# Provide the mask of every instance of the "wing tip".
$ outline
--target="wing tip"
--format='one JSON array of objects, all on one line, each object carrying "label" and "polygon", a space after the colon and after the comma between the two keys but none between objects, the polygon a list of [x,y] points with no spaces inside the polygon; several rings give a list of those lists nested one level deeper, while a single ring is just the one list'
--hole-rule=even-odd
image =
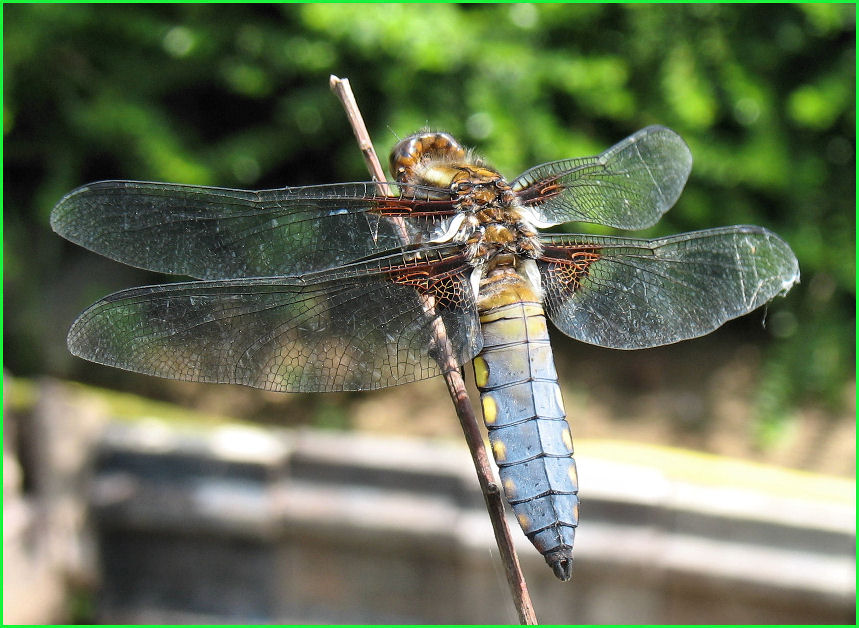
[{"label": "wing tip", "polygon": [[50,225],[53,231],[62,237],[80,245],[78,234],[70,228],[73,224],[74,211],[76,207],[75,201],[95,189],[104,185],[117,183],[119,181],[107,180],[103,180],[89,183],[79,186],[62,196],[60,200],[55,204],[51,211],[50,218]]}]

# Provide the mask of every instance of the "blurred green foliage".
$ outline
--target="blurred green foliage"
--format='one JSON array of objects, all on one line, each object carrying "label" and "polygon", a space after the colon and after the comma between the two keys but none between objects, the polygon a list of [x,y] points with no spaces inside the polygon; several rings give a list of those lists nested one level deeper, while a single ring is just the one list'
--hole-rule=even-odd
[{"label": "blurred green foliage", "polygon": [[128,178],[257,188],[366,179],[363,165],[338,102],[327,90],[330,72],[350,79],[382,158],[396,139],[424,126],[448,130],[484,154],[509,177],[541,161],[595,154],[646,124],[662,123],[686,138],[696,159],[691,179],[679,203],[647,236],[738,223],[761,224],[776,231],[792,245],[800,260],[803,284],[768,308],[767,330],[777,341],[768,344],[758,407],[763,442],[798,403],[820,402],[835,410],[855,372],[855,6],[843,4],[777,5],[531,5],[375,4],[235,5],[6,5],[4,9],[4,210],[5,365],[17,374],[82,375],[86,366],[66,355],[63,339],[69,321],[88,303],[112,290],[160,278],[122,270],[54,237],[48,225],[49,210],[64,193],[91,179]]}]

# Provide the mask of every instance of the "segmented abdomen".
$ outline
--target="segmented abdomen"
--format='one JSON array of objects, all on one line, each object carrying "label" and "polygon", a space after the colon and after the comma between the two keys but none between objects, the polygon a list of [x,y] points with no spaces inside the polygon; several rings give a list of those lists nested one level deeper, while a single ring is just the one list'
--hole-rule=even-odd
[{"label": "segmented abdomen", "polygon": [[485,346],[474,362],[476,383],[480,391],[485,422],[505,493],[525,533],[561,579],[569,579],[575,530],[578,518],[577,480],[571,433],[567,424],[550,345],[543,308],[540,303],[520,302],[500,306],[480,313]]}]

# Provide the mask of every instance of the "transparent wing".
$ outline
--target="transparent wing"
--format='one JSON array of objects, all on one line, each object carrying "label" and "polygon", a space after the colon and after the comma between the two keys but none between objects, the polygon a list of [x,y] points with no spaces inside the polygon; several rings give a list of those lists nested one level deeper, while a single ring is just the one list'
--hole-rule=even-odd
[{"label": "transparent wing", "polygon": [[651,226],[676,202],[684,187],[692,166],[691,152],[681,137],[669,129],[661,126],[650,126],[636,133],[596,157],[561,160],[536,166],[523,173],[511,183],[524,205],[531,209],[540,227],[574,221],[595,223],[628,230],[641,229]]},{"label": "transparent wing", "polygon": [[175,283],[124,290],[104,298],[85,311],[72,326],[67,340],[72,353],[94,362],[171,379],[242,384],[268,390],[291,392],[309,392],[376,389],[439,375],[438,357],[449,354],[440,348],[438,329],[446,335],[457,367],[469,361],[483,346],[474,299],[467,277],[471,267],[463,266],[461,258],[437,256],[432,262],[417,262],[403,258],[355,265],[300,278],[281,277]]},{"label": "transparent wing", "polygon": [[156,271],[209,279],[293,275],[334,267],[407,244],[421,245],[443,233],[452,211],[450,203],[438,199],[437,189],[400,186],[400,197],[379,196],[375,183],[353,183],[252,191],[162,183],[123,181],[103,181],[79,187],[60,200],[51,213],[51,225],[59,235],[95,252],[127,264]]},{"label": "transparent wing", "polygon": [[667,344],[707,334],[728,320],[749,312],[788,290],[799,281],[798,262],[788,245],[772,232],[756,226],[735,226],[688,233],[654,240],[570,235],[549,235],[545,237],[545,253],[539,262],[547,314],[559,329],[571,337],[600,346],[622,349],[637,349]]}]

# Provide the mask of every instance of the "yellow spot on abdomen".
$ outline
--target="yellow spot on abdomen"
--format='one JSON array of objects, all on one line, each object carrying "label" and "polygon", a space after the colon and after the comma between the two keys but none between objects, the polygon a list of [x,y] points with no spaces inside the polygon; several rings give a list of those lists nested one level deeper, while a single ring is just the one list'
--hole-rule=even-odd
[{"label": "yellow spot on abdomen", "polygon": [[495,400],[488,394],[484,394],[481,399],[485,423],[488,425],[494,424],[497,418],[497,406]]},{"label": "yellow spot on abdomen", "polygon": [[577,472],[575,464],[571,464],[568,470],[568,475],[575,487],[578,485]]},{"label": "yellow spot on abdomen", "polygon": [[506,459],[506,445],[501,441],[496,441],[492,443],[492,449],[496,462],[501,463]]},{"label": "yellow spot on abdomen", "polygon": [[473,363],[475,375],[475,382],[478,387],[485,387],[488,381],[489,369],[488,365],[485,359],[479,356],[474,358]]},{"label": "yellow spot on abdomen", "polygon": [[515,499],[516,493],[516,486],[515,481],[511,478],[507,478],[503,484],[506,495],[508,499]]},{"label": "yellow spot on abdomen", "polygon": [[516,515],[520,525],[523,529],[528,529],[530,525],[530,519],[523,513]]}]

